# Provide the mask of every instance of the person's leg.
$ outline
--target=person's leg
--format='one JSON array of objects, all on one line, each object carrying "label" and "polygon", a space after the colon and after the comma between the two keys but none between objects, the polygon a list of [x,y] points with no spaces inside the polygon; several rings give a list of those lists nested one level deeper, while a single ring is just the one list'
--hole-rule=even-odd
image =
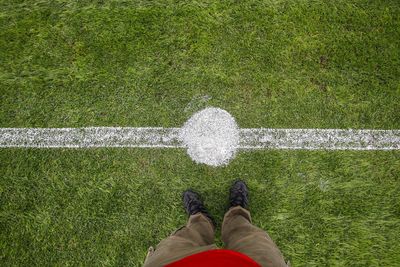
[{"label": "person's leg", "polygon": [[190,255],[213,249],[217,249],[216,245],[213,244],[215,231],[212,219],[205,208],[198,194],[190,190],[184,191],[183,198],[184,206],[189,216],[190,216],[186,226],[183,227],[174,232],[171,236],[161,241],[154,251],[149,251],[149,254],[145,260],[144,267],[160,267],[178,260]]},{"label": "person's leg", "polygon": [[187,223],[187,225],[178,230],[170,236],[160,242],[153,253],[148,257],[144,264],[144,267],[160,267],[170,263],[174,262],[187,256],[212,249],[218,248],[214,244],[214,228],[210,220],[206,216],[201,213],[194,214],[196,215],[191,215]]},{"label": "person's leg", "polygon": [[248,256],[264,267],[277,266],[287,266],[285,262],[282,254],[273,241],[265,231],[255,226],[251,222],[250,212],[239,206],[237,206],[232,208],[225,214],[222,226],[222,240],[225,244],[227,249],[237,251]]},{"label": "person's leg", "polygon": [[246,210],[248,203],[248,190],[246,184],[242,181],[236,181],[231,188],[229,197],[230,205],[230,209],[226,212],[222,226],[222,240],[225,244],[227,249],[237,251],[250,257],[264,267],[279,266],[287,266],[285,262],[282,254],[276,245],[265,231],[255,226],[251,222],[250,212]]}]

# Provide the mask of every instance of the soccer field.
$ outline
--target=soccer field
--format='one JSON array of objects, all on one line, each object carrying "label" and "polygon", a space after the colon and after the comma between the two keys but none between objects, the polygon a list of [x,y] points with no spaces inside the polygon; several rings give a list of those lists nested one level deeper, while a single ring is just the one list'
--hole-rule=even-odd
[{"label": "soccer field", "polygon": [[[400,2],[393,0],[364,0],[174,1],[133,1],[0,0],[0,128],[123,127],[182,127],[195,112],[211,106],[226,110],[233,116],[240,128],[331,129],[400,129]],[[194,163],[184,149],[130,148],[77,148],[0,148],[0,266],[58,266],[77,265],[110,266],[141,266],[149,246],[153,246],[185,222],[187,217],[182,207],[181,194],[187,187],[200,191],[219,228],[227,205],[228,187],[238,178],[245,180],[250,188],[250,210],[255,224],[267,231],[293,266],[398,266],[400,261],[400,150],[376,151],[285,150],[273,149],[241,151],[225,166],[216,167]],[[216,243],[222,245],[218,233]]]}]

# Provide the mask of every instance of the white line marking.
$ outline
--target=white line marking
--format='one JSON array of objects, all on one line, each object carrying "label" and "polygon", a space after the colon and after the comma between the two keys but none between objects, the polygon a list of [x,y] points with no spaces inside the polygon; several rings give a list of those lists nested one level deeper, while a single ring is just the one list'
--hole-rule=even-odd
[{"label": "white line marking", "polygon": [[278,129],[258,128],[260,129],[240,129],[240,141],[239,148],[244,149],[295,149],[316,150],[320,149],[329,150],[396,150],[400,149],[400,130],[372,130],[362,129],[360,130],[350,129]]},{"label": "white line marking", "polygon": [[[181,128],[144,127],[140,128],[124,127],[89,127],[85,128],[0,128],[0,148],[22,147],[41,148],[72,148],[117,147],[160,148],[186,148],[180,137]],[[284,129],[250,128],[249,129],[239,129],[240,137],[238,149],[296,149],[315,150],[319,149],[328,150],[400,150],[400,130],[391,130],[315,129]]]},{"label": "white line marking", "polygon": [[89,127],[85,128],[0,128],[0,147],[21,147],[44,148],[80,148],[103,147],[148,147],[171,148],[184,147],[182,143],[179,139],[179,132],[180,128],[172,128],[150,127],[142,128],[120,127]]}]

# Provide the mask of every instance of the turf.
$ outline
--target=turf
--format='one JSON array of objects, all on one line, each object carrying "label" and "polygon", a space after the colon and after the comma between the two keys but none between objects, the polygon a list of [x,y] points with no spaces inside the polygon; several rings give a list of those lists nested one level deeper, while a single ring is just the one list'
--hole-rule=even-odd
[{"label": "turf", "polygon": [[[383,0],[245,1],[16,1],[0,0],[0,127],[156,126],[180,127],[192,113],[206,106],[216,106],[230,111],[241,127],[320,128],[367,128],[400,129],[400,5],[398,1]],[[267,230],[293,266],[396,266],[400,261],[400,152],[261,151],[241,153],[225,168],[214,168],[194,164],[183,150],[119,149],[58,150],[16,149],[0,149],[0,262],[2,266],[17,265],[122,265],[141,266],[148,246],[156,244],[186,220],[180,201],[180,192],[189,187],[199,190],[220,224],[226,203],[227,190],[232,181],[239,177],[247,181],[251,191],[251,210],[255,224]]]}]

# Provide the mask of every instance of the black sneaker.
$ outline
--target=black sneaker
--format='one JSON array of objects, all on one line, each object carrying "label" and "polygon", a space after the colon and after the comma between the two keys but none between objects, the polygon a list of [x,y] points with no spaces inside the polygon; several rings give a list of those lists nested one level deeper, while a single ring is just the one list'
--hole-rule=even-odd
[{"label": "black sneaker", "polygon": [[229,200],[230,208],[238,206],[240,206],[243,208],[247,208],[248,204],[248,190],[246,185],[243,181],[239,180],[238,180],[236,181],[235,181],[230,190],[230,195]]},{"label": "black sneaker", "polygon": [[200,212],[201,213],[208,217],[211,221],[213,225],[215,225],[214,220],[208,212],[204,206],[203,202],[200,198],[199,194],[191,190],[186,190],[183,194],[183,199],[184,207],[189,216],[194,215]]}]

